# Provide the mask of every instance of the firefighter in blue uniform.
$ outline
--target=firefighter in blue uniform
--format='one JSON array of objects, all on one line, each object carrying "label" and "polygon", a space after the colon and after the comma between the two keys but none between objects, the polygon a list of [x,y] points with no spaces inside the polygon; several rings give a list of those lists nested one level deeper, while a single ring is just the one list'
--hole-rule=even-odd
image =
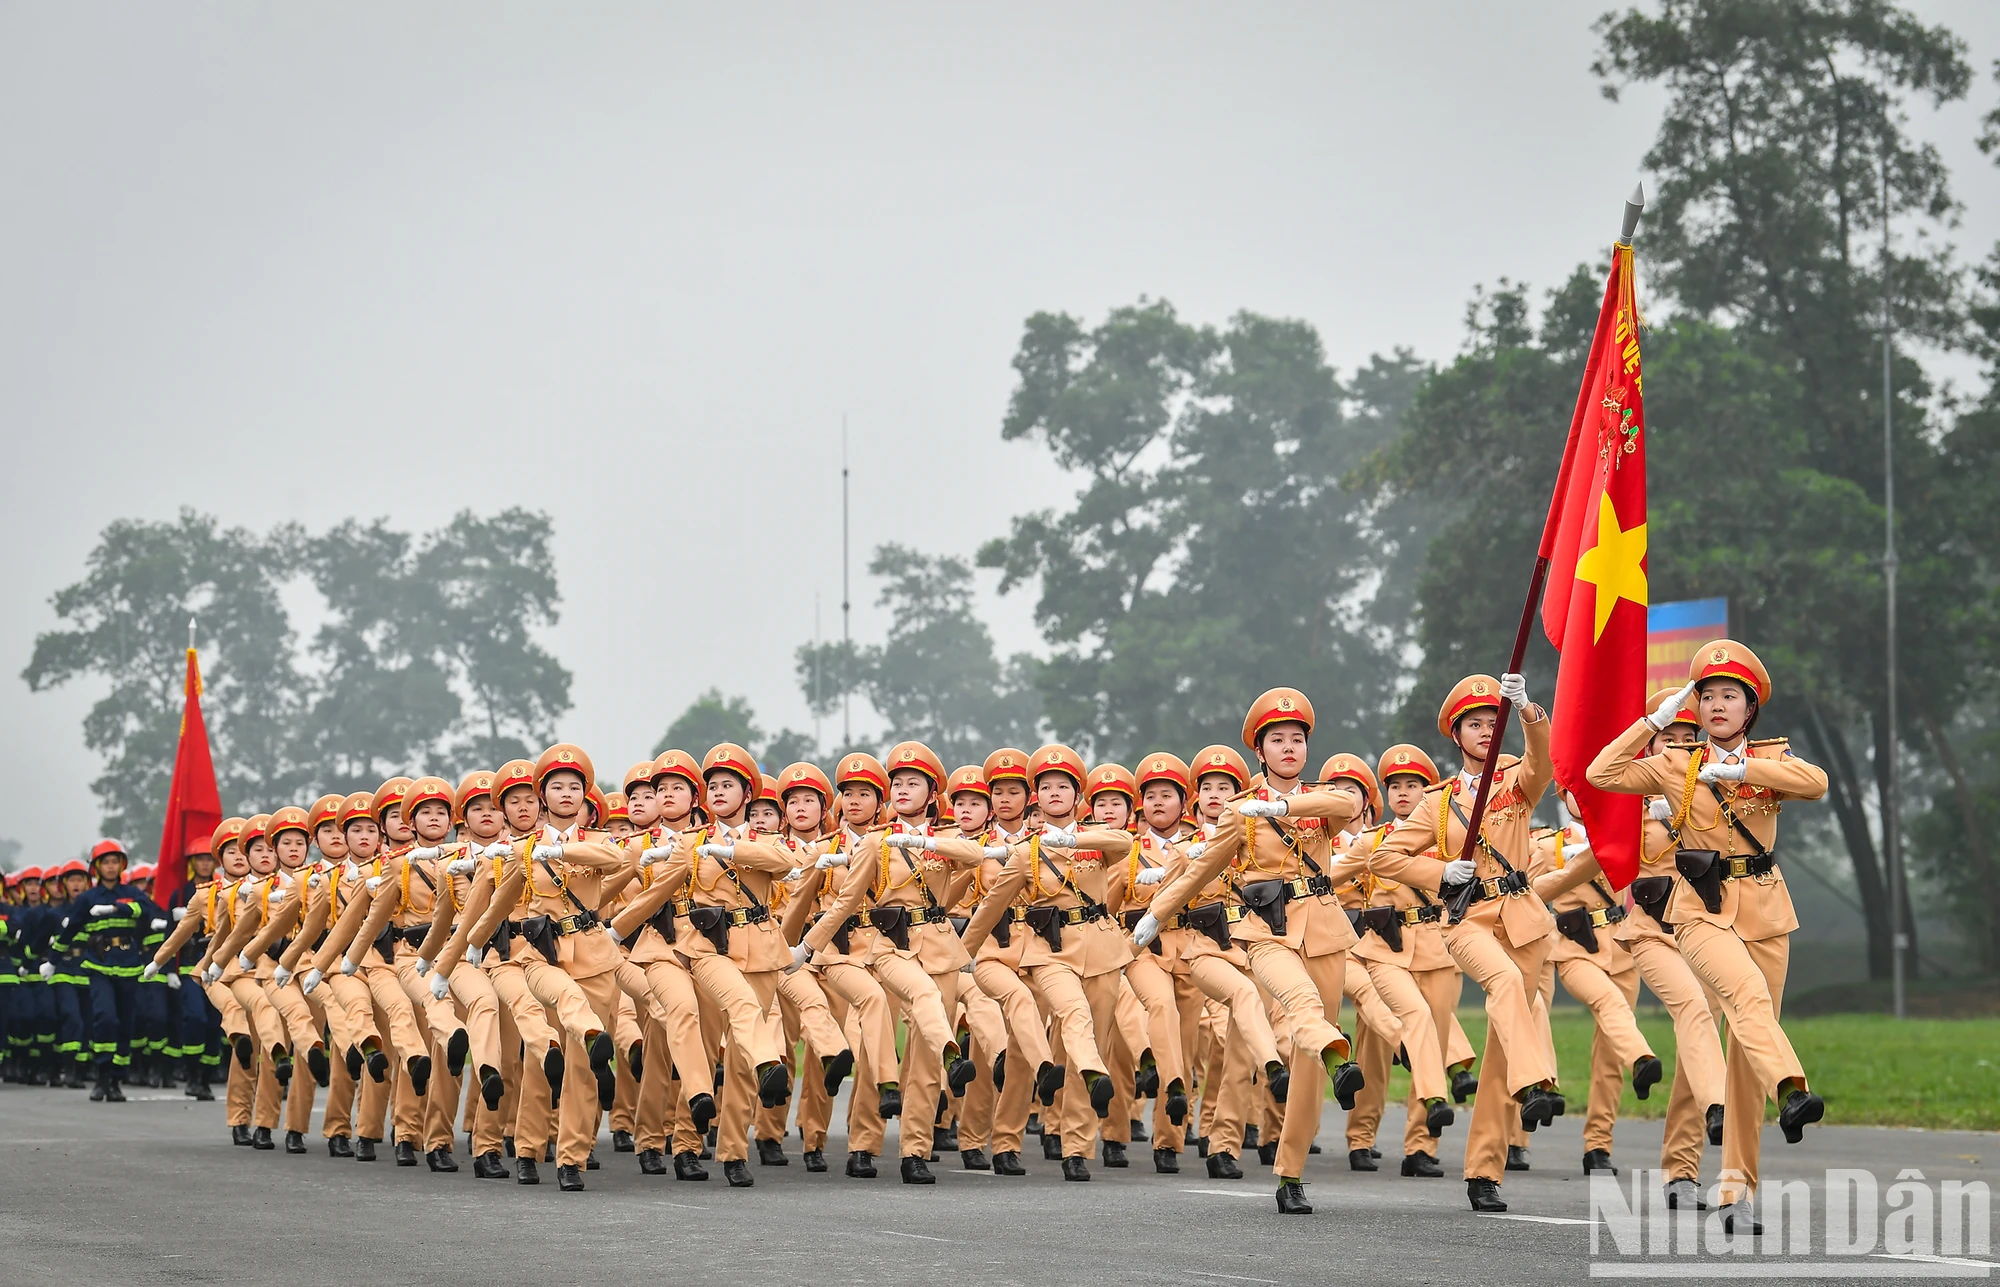
[{"label": "firefighter in blue uniform", "polygon": [[121,842],[106,839],[93,846],[90,866],[96,881],[67,906],[63,932],[67,941],[82,948],[82,968],[88,981],[90,1008],[90,1043],[97,1079],[90,1096],[93,1101],[124,1102],[120,1083],[131,1063],[131,1046],[138,1009],[139,977],[146,962],[141,945],[154,920],[166,920],[165,913],[124,879],[127,857]]},{"label": "firefighter in blue uniform", "polygon": [[[168,1015],[170,1048],[178,1051],[186,1083],[185,1094],[197,1100],[214,1100],[210,1085],[218,1072],[224,1054],[220,1022],[197,977],[206,943],[197,939],[184,944],[169,969],[180,985],[169,984],[172,999]],[[170,923],[180,920],[194,898],[204,895],[214,876],[215,862],[209,837],[203,836],[190,841],[185,879],[173,893],[168,911]],[[154,977],[163,983],[170,976],[164,972]]]},{"label": "firefighter in blue uniform", "polygon": [[32,866],[17,874],[16,906],[8,919],[11,950],[18,963],[19,984],[9,1042],[21,1064],[20,1079],[30,1085],[57,1084],[60,1078],[56,1063],[57,1025],[53,990],[39,972],[51,923],[44,897],[43,870]]},{"label": "firefighter in blue uniform", "polygon": [[82,948],[68,936],[65,927],[67,904],[87,887],[90,879],[82,860],[73,860],[61,866],[46,868],[43,882],[45,915],[35,927],[29,944],[37,951],[38,973],[48,988],[56,1038],[53,1048],[55,1070],[50,1083],[67,1088],[81,1088],[86,1084],[81,1076],[89,1060],[87,1011],[89,982],[82,969]]}]

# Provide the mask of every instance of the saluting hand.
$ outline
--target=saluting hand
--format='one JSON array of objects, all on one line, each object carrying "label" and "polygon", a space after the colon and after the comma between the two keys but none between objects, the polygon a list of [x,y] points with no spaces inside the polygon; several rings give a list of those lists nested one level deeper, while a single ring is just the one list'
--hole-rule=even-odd
[{"label": "saluting hand", "polygon": [[718,844],[711,843],[699,845],[697,851],[700,856],[719,859],[725,861],[733,859],[735,847],[733,842]]},{"label": "saluting hand", "polygon": [[1741,781],[1745,779],[1747,771],[1747,762],[1740,761],[1735,763],[1715,763],[1704,765],[1697,773],[1698,780],[1705,784],[1721,781]]},{"label": "saluting hand", "polygon": [[1663,731],[1675,722],[1679,711],[1684,708],[1688,700],[1696,692],[1696,683],[1690,682],[1677,692],[1670,695],[1661,701],[1647,718],[1647,722],[1657,731]]},{"label": "saluting hand", "polygon": [[1042,832],[1042,841],[1045,846],[1052,845],[1057,847],[1074,848],[1077,842],[1077,837],[1074,830],[1068,830],[1051,825]]},{"label": "saluting hand", "polygon": [[848,856],[844,851],[822,854],[815,864],[816,868],[823,871],[828,869],[847,865]]}]

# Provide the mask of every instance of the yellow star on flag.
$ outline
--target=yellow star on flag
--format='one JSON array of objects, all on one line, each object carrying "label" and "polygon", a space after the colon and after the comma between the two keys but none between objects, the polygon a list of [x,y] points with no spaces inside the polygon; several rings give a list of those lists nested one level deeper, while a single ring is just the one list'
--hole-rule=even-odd
[{"label": "yellow star on flag", "polygon": [[1576,580],[1589,582],[1595,586],[1595,620],[1593,644],[1600,638],[1618,600],[1626,599],[1643,608],[1648,605],[1648,581],[1642,562],[1646,553],[1647,525],[1643,522],[1628,530],[1622,529],[1613,502],[1608,494],[1601,494],[1597,543],[1578,557],[1575,572]]}]

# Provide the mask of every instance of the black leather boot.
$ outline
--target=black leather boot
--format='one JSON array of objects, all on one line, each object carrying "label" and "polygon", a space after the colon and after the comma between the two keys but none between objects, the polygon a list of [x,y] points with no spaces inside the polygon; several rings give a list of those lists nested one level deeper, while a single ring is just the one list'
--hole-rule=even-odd
[{"label": "black leather boot", "polygon": [[675,1178],[680,1181],[705,1181],[710,1178],[707,1170],[700,1165],[699,1155],[695,1151],[690,1150],[675,1153],[673,1166]]},{"label": "black leather boot", "polygon": [[1289,1083],[1291,1079],[1289,1071],[1281,1062],[1273,1061],[1265,1068],[1265,1079],[1267,1088],[1275,1103],[1283,1105],[1288,1102]]},{"label": "black leather boot", "polygon": [[538,1185],[540,1181],[538,1168],[535,1158],[523,1155],[516,1158],[516,1182],[521,1185]]},{"label": "black leather boot", "polygon": [[1613,1165],[1608,1150],[1593,1149],[1586,1151],[1581,1162],[1585,1176],[1601,1173],[1616,1176],[1619,1170]]},{"label": "black leather boot", "polygon": [[413,1167],[417,1165],[418,1159],[414,1145],[409,1141],[400,1139],[395,1143],[393,1151],[395,1164],[400,1167]]},{"label": "black leather boot", "polygon": [[307,1051],[306,1060],[309,1072],[318,1088],[326,1088],[330,1082],[331,1065],[324,1047],[315,1045]]},{"label": "black leather boot", "polygon": [[893,1118],[900,1117],[902,1109],[902,1098],[900,1088],[895,1086],[884,1086],[879,1089],[878,1104],[879,1115],[886,1121]]},{"label": "black leather boot", "polygon": [[1499,1197],[1499,1186],[1494,1180],[1483,1178],[1471,1178],[1466,1181],[1470,1208],[1476,1212],[1503,1212],[1507,1210],[1507,1204]]},{"label": "black leather boot", "polygon": [[1419,1178],[1442,1178],[1443,1173],[1437,1158],[1429,1154],[1418,1152],[1405,1155],[1402,1161],[1400,1174],[1404,1177]]},{"label": "black leather boot", "polygon": [[1276,1197],[1278,1210],[1282,1214],[1294,1214],[1307,1215],[1312,1214],[1313,1208],[1305,1199],[1302,1182],[1287,1179],[1278,1186]]},{"label": "black leather boot", "polygon": [[748,1169],[746,1161],[740,1160],[727,1160],[722,1164],[725,1178],[730,1187],[744,1188],[754,1186],[754,1179]]},{"label": "black leather boot", "polygon": [[584,1191],[586,1187],[581,1169],[574,1165],[559,1165],[557,1169],[559,1190],[563,1192],[573,1192]]},{"label": "black leather boot", "polygon": [[1058,1133],[1045,1130],[1042,1136],[1042,1146],[1044,1160],[1059,1160],[1063,1157],[1061,1138]]},{"label": "black leather boot", "polygon": [[448,1041],[446,1051],[446,1066],[451,1078],[456,1079],[462,1075],[469,1052],[469,1035],[466,1029],[461,1027],[454,1031]]},{"label": "black leather boot", "polygon": [[705,1135],[717,1114],[716,1103],[712,1096],[706,1093],[701,1093],[692,1097],[687,1104],[696,1134]]},{"label": "black leather boot", "polygon": [[231,1126],[231,1136],[232,1144],[238,1146],[250,1146],[252,1139],[251,1128],[246,1125]]},{"label": "black leather boot", "polygon": [[327,1150],[330,1157],[337,1158],[352,1158],[355,1153],[350,1138],[342,1134],[327,1138]]},{"label": "black leather boot", "polygon": [[828,1167],[824,1152],[820,1150],[806,1150],[802,1157],[804,1168],[808,1173],[826,1173]]},{"label": "black leather boot", "polygon": [[906,1156],[901,1159],[901,1179],[904,1184],[921,1185],[935,1184],[936,1180],[925,1159],[917,1156]]},{"label": "black leather boot", "polygon": [[1453,1074],[1451,1086],[1451,1095],[1455,1103],[1462,1104],[1479,1090],[1479,1078],[1468,1069],[1460,1069]]},{"label": "black leather boot", "polygon": [[1378,1164],[1371,1155],[1371,1150],[1363,1148],[1350,1150],[1348,1156],[1350,1170],[1361,1172],[1373,1172],[1379,1169]]},{"label": "black leather boot", "polygon": [[630,1132],[615,1129],[611,1134],[613,1151],[619,1153],[631,1153],[635,1151],[634,1138]]},{"label": "black leather boot", "polygon": [[1275,1165],[1278,1146],[1276,1140],[1259,1144],[1258,1153],[1260,1164],[1267,1166]]},{"label": "black leather boot", "polygon": [[489,1111],[496,1111],[504,1098],[505,1084],[502,1076],[498,1070],[489,1067],[481,1069],[480,1095]]},{"label": "black leather boot", "polygon": [[474,1162],[474,1173],[476,1178],[485,1179],[506,1179],[508,1173],[499,1153],[494,1152],[476,1155]]},{"label": "black leather boot", "polygon": [[1063,1180],[1077,1182],[1088,1181],[1092,1178],[1084,1159],[1080,1157],[1063,1157],[1061,1165]]},{"label": "black leather boot", "polygon": [[1178,1153],[1171,1149],[1163,1148],[1157,1148],[1153,1151],[1156,1173],[1161,1174],[1179,1174]]},{"label": "black leather boot", "polygon": [[845,1174],[851,1178],[876,1178],[877,1172],[872,1160],[872,1154],[866,1151],[855,1150],[848,1154]]},{"label": "black leather boot", "polygon": [[1365,1086],[1365,1077],[1358,1063],[1348,1060],[1338,1065],[1332,1079],[1336,1102],[1345,1111],[1351,1112],[1354,1108],[1355,1098]]},{"label": "black leather boot", "polygon": [[841,1082],[851,1074],[854,1064],[854,1057],[851,1050],[844,1049],[828,1059],[823,1072],[823,1084],[828,1097],[834,1097]]},{"label": "black leather boot", "polygon": [[997,1176],[1021,1176],[1026,1174],[1019,1152],[1010,1150],[995,1153],[992,1160],[992,1173]]},{"label": "black leather boot", "polygon": [[1189,1104],[1184,1090],[1180,1089],[1177,1083],[1169,1088],[1165,1108],[1170,1122],[1176,1126],[1184,1125],[1189,1109]]},{"label": "black leather boot", "polygon": [[990,1171],[992,1166],[983,1149],[975,1148],[960,1150],[962,1170]]},{"label": "black leather boot", "polygon": [[1821,1121],[1824,1115],[1824,1103],[1820,1096],[1803,1089],[1795,1089],[1787,1095],[1779,1114],[1778,1123],[1788,1144],[1802,1141],[1804,1126]]},{"label": "black leather boot", "polygon": [[637,1152],[637,1160],[641,1174],[648,1175],[665,1175],[667,1171],[664,1152],[658,1149],[648,1149]]},{"label": "black leather boot", "polygon": [[429,1080],[432,1069],[432,1062],[428,1055],[413,1056],[408,1062],[407,1069],[411,1091],[420,1098],[427,1094]]},{"label": "black leather boot", "polygon": [[260,1151],[270,1151],[275,1149],[270,1128],[266,1127],[256,1127],[252,1133],[251,1148]]},{"label": "black leather boot", "polygon": [[936,1131],[933,1144],[933,1152],[939,1153],[960,1151],[958,1128],[955,1124],[940,1128]]},{"label": "black leather boot", "polygon": [[1206,1160],[1208,1174],[1211,1179],[1243,1179],[1243,1173],[1238,1165],[1234,1156],[1226,1152],[1213,1151]]},{"label": "black leather boot", "polygon": [[1531,1169],[1529,1151],[1525,1146],[1508,1145],[1504,1170],[1511,1171],[1527,1172]]},{"label": "black leather boot", "polygon": [[774,1061],[759,1073],[759,1101],[764,1108],[774,1108],[788,1102],[790,1097],[790,1076],[782,1063]]},{"label": "black leather boot", "polygon": [[354,1147],[353,1158],[359,1162],[372,1163],[377,1160],[377,1151],[376,1146],[380,1141],[366,1137],[357,1137]]},{"label": "black leather boot", "polygon": [[1646,1055],[1634,1063],[1632,1075],[1632,1083],[1635,1096],[1642,1101],[1648,1098],[1652,1087],[1662,1080],[1664,1073],[1662,1061],[1655,1056]]},{"label": "black leather boot", "polygon": [[1746,1211],[1739,1211],[1740,1204],[1730,1204],[1721,1210],[1724,1232],[1730,1235],[1737,1234],[1741,1225],[1741,1231],[1751,1236],[1760,1236],[1763,1232],[1763,1225]]},{"label": "black leather boot", "polygon": [[1427,1106],[1426,1115],[1426,1130],[1433,1139],[1440,1138],[1444,1129],[1455,1123],[1455,1111],[1441,1099]]},{"label": "black leather boot", "polygon": [[455,1173],[460,1169],[450,1148],[440,1147],[429,1150],[426,1154],[426,1162],[429,1170],[434,1173]]},{"label": "black leather boot", "polygon": [[788,1166],[790,1160],[784,1151],[782,1140],[768,1140],[760,1138],[755,1140],[759,1164],[763,1166]]},{"label": "black leather boot", "polygon": [[308,1151],[301,1132],[293,1131],[287,1131],[284,1136],[283,1151],[288,1154],[303,1154]]},{"label": "black leather boot", "polygon": [[1122,1169],[1129,1167],[1126,1144],[1118,1141],[1104,1140],[1101,1146],[1101,1162],[1105,1167]]},{"label": "black leather boot", "polygon": [[1520,1122],[1523,1130],[1532,1133],[1540,1126],[1549,1122],[1557,1115],[1555,1108],[1557,1097],[1542,1087],[1530,1087],[1519,1099]]},{"label": "black leather boot", "polygon": [[1052,1106],[1056,1094],[1061,1088],[1066,1078],[1066,1070],[1063,1066],[1045,1062],[1038,1071],[1035,1088],[1035,1096],[1044,1107]]},{"label": "black leather boot", "polygon": [[1705,1118],[1708,1144],[1713,1145],[1720,1145],[1722,1141],[1725,1116],[1724,1104],[1717,1103],[1707,1106]]},{"label": "black leather boot", "polygon": [[366,1056],[364,1063],[371,1080],[378,1084],[386,1079],[390,1065],[386,1052],[378,1049]]}]

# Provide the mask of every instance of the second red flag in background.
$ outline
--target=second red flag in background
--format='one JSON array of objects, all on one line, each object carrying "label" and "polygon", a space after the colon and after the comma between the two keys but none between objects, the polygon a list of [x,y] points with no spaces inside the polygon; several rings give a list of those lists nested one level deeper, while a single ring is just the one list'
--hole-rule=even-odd
[{"label": "second red flag in background", "polygon": [[1551,750],[1557,781],[1576,796],[1596,859],[1616,888],[1627,886],[1639,869],[1641,797],[1602,792],[1590,786],[1584,775],[1594,756],[1644,712],[1648,604],[1646,454],[1638,315],[1633,279],[1633,252],[1629,243],[1617,245],[1539,552],[1549,560],[1547,586],[1541,609],[1544,632],[1560,654],[1553,713]]}]

